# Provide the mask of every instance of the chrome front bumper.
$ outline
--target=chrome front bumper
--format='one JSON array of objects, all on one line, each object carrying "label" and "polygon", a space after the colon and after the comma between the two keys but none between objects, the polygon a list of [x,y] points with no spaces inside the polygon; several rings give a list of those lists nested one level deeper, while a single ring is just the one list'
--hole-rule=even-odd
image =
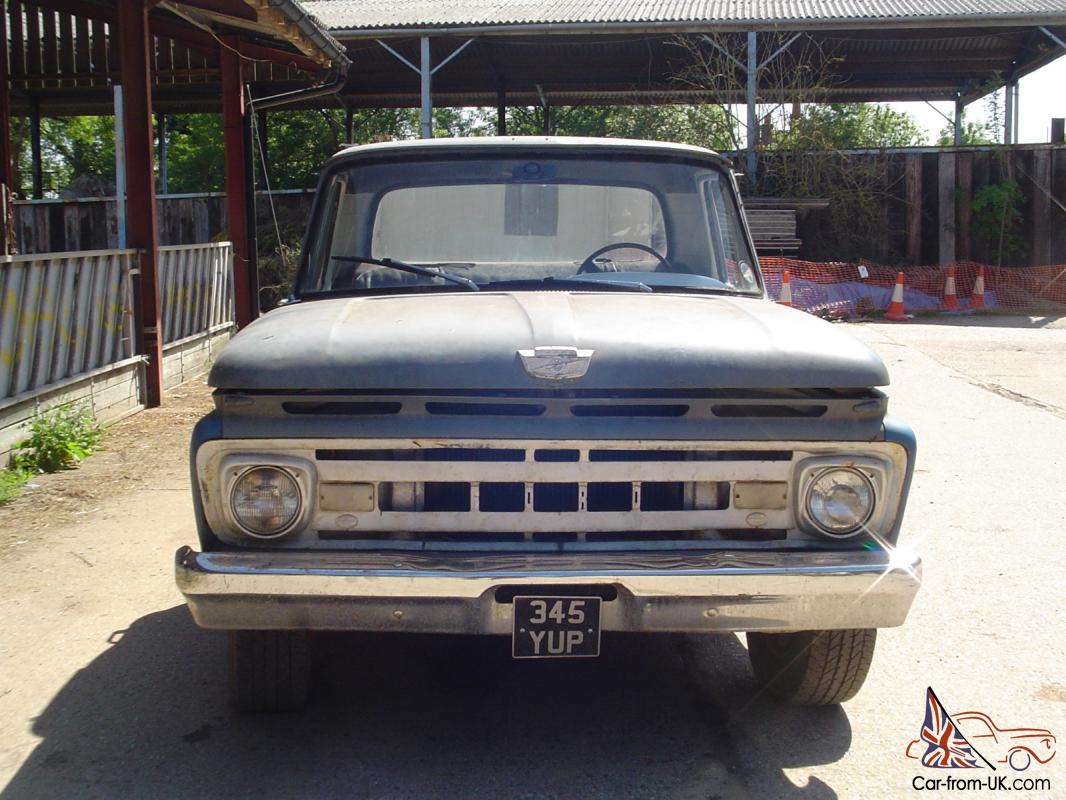
[{"label": "chrome front bumper", "polygon": [[834,552],[780,552],[515,554],[343,553],[224,552],[200,554],[185,546],[176,552],[176,579],[197,623],[205,628],[343,630],[510,634],[514,594],[595,594],[604,597],[600,624],[604,630],[677,632],[782,631],[843,628],[875,628],[902,625],[922,578],[919,558],[876,551]]}]

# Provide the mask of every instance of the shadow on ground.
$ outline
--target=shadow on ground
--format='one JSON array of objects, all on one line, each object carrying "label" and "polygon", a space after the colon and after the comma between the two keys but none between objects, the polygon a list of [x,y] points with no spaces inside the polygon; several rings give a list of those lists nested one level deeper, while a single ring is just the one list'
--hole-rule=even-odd
[{"label": "shadow on ground", "polygon": [[112,637],[109,649],[73,677],[32,724],[41,741],[0,796],[4,800],[71,797],[234,798],[239,797],[392,798],[555,797],[594,798],[836,797],[835,791],[813,777],[803,789],[793,786],[781,768],[813,766],[839,760],[850,746],[851,728],[842,709],[784,710],[756,696],[744,648],[735,636],[604,636],[604,656],[596,660],[516,662],[509,659],[509,642],[502,638],[367,635],[325,636],[317,643],[320,660],[316,693],[305,712],[272,716],[237,716],[225,706],[225,635],[196,630],[183,606],[145,616]]}]

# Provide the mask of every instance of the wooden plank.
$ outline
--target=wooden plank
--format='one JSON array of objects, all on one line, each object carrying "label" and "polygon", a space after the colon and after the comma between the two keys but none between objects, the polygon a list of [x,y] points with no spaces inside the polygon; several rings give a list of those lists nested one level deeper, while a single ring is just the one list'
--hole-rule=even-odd
[{"label": "wooden plank", "polygon": [[907,240],[906,253],[907,260],[912,264],[920,263],[921,259],[922,229],[922,162],[920,154],[908,154],[905,158],[905,172],[906,206],[907,210],[906,219]]},{"label": "wooden plank", "polygon": [[1035,266],[1051,264],[1051,236],[1050,232],[1052,203],[1051,204],[1052,183],[1051,152],[1045,149],[1033,150],[1032,170],[1029,190],[1032,195],[1032,217],[1031,264]]},{"label": "wooden plank", "polygon": [[973,256],[972,233],[973,153],[959,153],[957,164],[958,196],[958,255],[961,260],[971,260]]},{"label": "wooden plank", "polygon": [[1066,209],[1062,208],[1066,205],[1066,149],[1056,149],[1053,153],[1053,178],[1052,190],[1057,203],[1053,204],[1052,217],[1054,222],[1051,227],[1051,259],[1053,263],[1060,264],[1066,263]]},{"label": "wooden plank", "polygon": [[26,70],[25,59],[25,37],[23,15],[23,5],[21,0],[11,0],[9,4],[10,12],[10,34],[11,38],[10,49],[10,74],[17,77],[24,75]]},{"label": "wooden plank", "polygon": [[[42,12],[42,71],[45,75],[52,76],[58,72],[58,37],[56,21],[56,12],[46,8]],[[58,86],[59,82],[55,80],[44,81],[47,86]]]},{"label": "wooden plank", "polygon": [[957,226],[956,215],[956,154],[952,152],[942,152],[938,158],[938,224],[939,228],[938,247],[938,258],[941,265],[953,263],[956,259],[955,239]]},{"label": "wooden plank", "polygon": [[[976,192],[989,184],[991,180],[991,170],[993,160],[999,161],[992,154],[984,152],[974,153],[972,183],[972,191]],[[986,243],[980,240],[979,236],[973,235],[972,254],[975,260],[982,263],[990,263],[990,257]],[[977,234],[976,229],[972,229],[971,234]]]},{"label": "wooden plank", "polygon": [[91,22],[91,55],[93,71],[107,73],[109,69],[107,49],[107,40],[104,22],[95,18]]},{"label": "wooden plank", "polygon": [[[36,5],[27,3],[26,8],[26,54],[27,72],[32,75],[40,75],[42,71],[42,49],[40,19],[40,11]],[[34,81],[35,85],[40,86],[41,81]]]},{"label": "wooden plank", "polygon": [[61,74],[68,76],[75,74],[74,39],[74,31],[73,20],[70,14],[60,13],[58,17],[58,69]]},{"label": "wooden plank", "polygon": [[91,42],[90,29],[90,22],[88,18],[79,15],[76,19],[75,57],[76,69],[79,74],[89,74],[92,70]]}]

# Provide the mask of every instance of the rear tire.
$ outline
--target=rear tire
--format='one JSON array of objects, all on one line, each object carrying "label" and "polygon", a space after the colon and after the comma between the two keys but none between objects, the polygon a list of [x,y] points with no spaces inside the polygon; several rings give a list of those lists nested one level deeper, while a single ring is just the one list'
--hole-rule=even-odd
[{"label": "rear tire", "polygon": [[309,634],[305,631],[238,630],[230,632],[229,647],[230,662],[229,677],[230,703],[240,711],[263,712],[294,710],[304,707],[310,689],[312,660]]},{"label": "rear tire", "polygon": [[793,705],[813,706],[838,704],[854,697],[864,683],[872,661],[877,629],[848,629],[785,633],[747,633],[749,655],[757,679],[777,699]]}]

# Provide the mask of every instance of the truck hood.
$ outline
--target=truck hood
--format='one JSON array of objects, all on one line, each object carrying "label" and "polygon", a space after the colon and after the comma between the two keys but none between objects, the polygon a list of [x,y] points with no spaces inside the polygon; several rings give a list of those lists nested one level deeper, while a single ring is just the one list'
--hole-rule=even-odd
[{"label": "truck hood", "polygon": [[[272,311],[237,334],[223,350],[210,373],[209,383],[216,388],[251,390],[391,390],[402,391],[590,389],[624,390],[829,388],[854,389],[886,385],[889,377],[881,360],[863,344],[831,324],[764,299],[673,294],[628,294],[593,292],[466,292],[342,298],[296,303]],[[549,380],[528,375],[518,350],[565,347],[592,352],[586,373],[577,379]]]}]

